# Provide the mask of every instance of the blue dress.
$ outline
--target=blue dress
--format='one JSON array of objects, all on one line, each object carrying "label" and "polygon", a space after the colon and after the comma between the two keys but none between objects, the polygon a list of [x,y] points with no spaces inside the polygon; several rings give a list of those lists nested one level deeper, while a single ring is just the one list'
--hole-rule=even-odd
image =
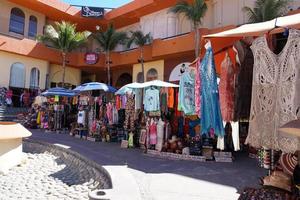
[{"label": "blue dress", "polygon": [[220,107],[219,96],[215,66],[214,58],[212,49],[210,46],[206,51],[205,57],[204,57],[200,67],[201,89],[201,126],[201,130],[202,134],[208,134],[212,128],[214,131],[215,135],[223,137],[225,133],[223,125]]}]

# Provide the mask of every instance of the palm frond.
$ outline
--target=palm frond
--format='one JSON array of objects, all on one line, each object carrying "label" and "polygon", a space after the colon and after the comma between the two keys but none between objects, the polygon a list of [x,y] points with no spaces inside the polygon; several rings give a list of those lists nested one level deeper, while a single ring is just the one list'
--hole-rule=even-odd
[{"label": "palm frond", "polygon": [[127,43],[127,47],[130,48],[130,46],[134,43],[136,46],[141,47],[145,46],[146,44],[151,43],[152,40],[151,35],[150,33],[149,33],[145,35],[144,34],[142,31],[138,30],[136,31],[131,31],[131,35]]}]

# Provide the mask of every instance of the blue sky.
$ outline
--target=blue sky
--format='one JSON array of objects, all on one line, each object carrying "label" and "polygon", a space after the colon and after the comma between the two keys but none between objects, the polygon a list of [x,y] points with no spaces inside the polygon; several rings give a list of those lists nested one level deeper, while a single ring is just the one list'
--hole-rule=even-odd
[{"label": "blue sky", "polygon": [[113,8],[120,7],[120,6],[132,1],[133,0],[63,0],[63,1],[72,5],[85,5],[99,7],[109,7]]}]

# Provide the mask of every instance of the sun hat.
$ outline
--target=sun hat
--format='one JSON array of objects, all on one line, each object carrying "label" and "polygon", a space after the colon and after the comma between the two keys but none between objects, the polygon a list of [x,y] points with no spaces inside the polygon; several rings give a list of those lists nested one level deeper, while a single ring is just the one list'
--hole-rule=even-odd
[{"label": "sun hat", "polygon": [[288,174],[288,175],[292,176],[295,168],[298,162],[298,161],[297,157],[293,154],[289,153],[285,153],[283,154],[282,154],[279,160],[280,165],[282,168],[284,173]]}]

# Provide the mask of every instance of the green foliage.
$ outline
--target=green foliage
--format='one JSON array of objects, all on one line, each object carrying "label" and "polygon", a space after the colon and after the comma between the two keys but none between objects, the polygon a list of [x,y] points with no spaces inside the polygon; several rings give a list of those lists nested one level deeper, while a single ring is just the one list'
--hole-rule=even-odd
[{"label": "green foliage", "polygon": [[255,4],[253,9],[249,7],[244,7],[243,10],[248,16],[250,24],[251,23],[255,23],[267,21],[281,16],[285,14],[287,10],[288,2],[289,4],[290,0],[256,0]]},{"label": "green foliage", "polygon": [[128,39],[127,44],[127,48],[130,48],[131,45],[134,44],[139,47],[142,47],[146,45],[146,44],[150,44],[152,42],[152,38],[150,34],[151,33],[149,33],[145,35],[144,35],[142,31],[138,30],[139,31],[131,31],[131,37]]},{"label": "green foliage", "polygon": [[94,33],[94,37],[101,47],[104,52],[108,52],[112,51],[116,48],[118,44],[125,44],[127,39],[127,34],[124,32],[117,32],[113,26],[112,23],[105,32],[99,32],[95,34]]},{"label": "green foliage", "polygon": [[65,53],[70,52],[75,49],[87,42],[87,39],[90,34],[91,33],[87,31],[81,32],[76,32],[76,25],[68,22],[63,21],[61,22],[55,22],[55,26],[49,25],[46,26],[44,35],[41,35],[37,36],[38,41],[48,44],[57,49]]},{"label": "green foliage", "polygon": [[170,9],[171,12],[178,14],[184,14],[189,20],[193,22],[194,28],[198,28],[199,24],[200,26],[202,22],[202,18],[203,18],[207,10],[207,5],[205,2],[205,0],[194,0],[192,4],[190,4],[186,1],[182,1],[178,2],[175,6]]}]

